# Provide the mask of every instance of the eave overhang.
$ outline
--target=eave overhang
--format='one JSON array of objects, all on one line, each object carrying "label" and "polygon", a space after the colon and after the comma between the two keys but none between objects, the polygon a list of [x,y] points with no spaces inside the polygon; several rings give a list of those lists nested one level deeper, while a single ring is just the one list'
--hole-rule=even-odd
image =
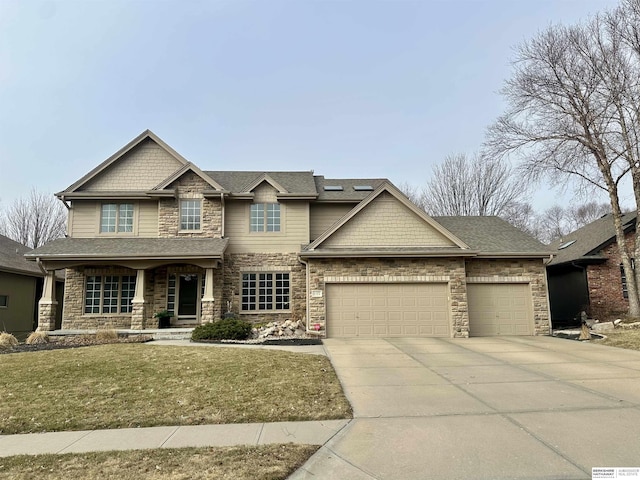
[{"label": "eave overhang", "polygon": [[477,256],[478,251],[455,249],[429,250],[421,249],[399,249],[395,250],[387,249],[320,249],[316,250],[302,250],[299,255],[302,258],[351,258],[355,257],[360,258],[368,257],[385,258],[412,257],[410,258],[429,257],[427,258],[473,257]]}]

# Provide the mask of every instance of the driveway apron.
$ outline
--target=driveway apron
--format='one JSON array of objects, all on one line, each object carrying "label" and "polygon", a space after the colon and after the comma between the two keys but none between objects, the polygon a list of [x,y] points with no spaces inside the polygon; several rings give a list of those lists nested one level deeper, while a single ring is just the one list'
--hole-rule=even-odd
[{"label": "driveway apron", "polygon": [[289,478],[298,479],[575,479],[590,479],[592,467],[640,467],[640,352],[548,337],[486,337],[466,339],[408,338],[366,339],[327,339],[325,347],[354,409],[354,420],[327,443],[301,468]]}]

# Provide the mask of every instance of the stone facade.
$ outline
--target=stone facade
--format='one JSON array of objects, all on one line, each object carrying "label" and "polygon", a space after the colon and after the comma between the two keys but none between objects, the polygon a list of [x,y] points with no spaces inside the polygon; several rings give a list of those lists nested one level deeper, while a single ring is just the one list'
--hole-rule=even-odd
[{"label": "stone facade", "polygon": [[54,301],[48,301],[40,300],[38,304],[38,324],[37,331],[50,331],[55,330],[55,325],[58,302]]},{"label": "stone facade", "polygon": [[[600,251],[600,255],[608,258],[604,263],[588,265],[586,269],[590,303],[590,315],[595,318],[609,318],[624,315],[628,312],[628,299],[624,299],[620,266],[622,262],[617,244],[615,241]],[[632,253],[634,246],[634,233],[626,235],[627,244]]]},{"label": "stone facade", "polygon": [[530,283],[533,307],[534,327],[536,335],[550,335],[550,323],[545,266],[542,259],[468,259],[466,263],[466,274],[468,278],[481,283],[508,283],[512,282],[523,283]]},{"label": "stone facade", "polygon": [[[160,198],[158,212],[159,218],[159,237],[198,237],[221,238],[222,232],[222,205],[219,198],[205,198],[201,195],[203,190],[213,188],[192,172],[187,172],[168,187],[176,189],[176,198]],[[201,230],[192,232],[180,230],[180,199],[201,199]]]},{"label": "stone facade", "polygon": [[309,290],[322,290],[322,297],[309,296],[309,318],[307,329],[317,324],[321,331],[326,331],[326,282],[350,282],[354,283],[373,282],[448,282],[450,298],[450,317],[453,337],[468,337],[469,327],[466,293],[465,266],[463,258],[421,259],[354,258],[349,259],[309,259]]},{"label": "stone facade", "polygon": [[[283,254],[279,253],[258,253],[254,254],[234,254],[225,256],[224,271],[223,308],[227,310],[227,302],[231,302],[231,311],[239,314],[244,319],[255,323],[292,320],[299,320],[305,318],[306,308],[306,282],[304,265],[300,262],[296,253]],[[243,272],[290,272],[290,307],[289,311],[276,312],[244,313],[241,309],[241,277]]]}]

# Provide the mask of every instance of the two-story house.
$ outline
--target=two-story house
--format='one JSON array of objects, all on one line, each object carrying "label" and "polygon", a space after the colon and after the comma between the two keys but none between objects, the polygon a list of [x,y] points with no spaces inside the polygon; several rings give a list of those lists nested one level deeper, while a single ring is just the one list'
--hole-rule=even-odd
[{"label": "two-story house", "polygon": [[[328,179],[308,171],[287,172],[253,171],[204,171],[181,156],[149,130],[144,132],[57,196],[69,209],[68,236],[28,253],[28,258],[38,261],[51,277],[56,270],[66,269],[62,329],[94,329],[105,325],[130,329],[157,328],[156,313],[166,309],[172,314],[171,326],[191,326],[217,320],[229,310],[251,321],[304,319],[309,330],[318,330],[329,336],[441,336],[549,334],[550,327],[544,261],[549,255],[544,245],[496,217],[428,217],[386,179]],[[47,280],[39,307],[39,330],[53,329],[56,308],[54,283]]]}]

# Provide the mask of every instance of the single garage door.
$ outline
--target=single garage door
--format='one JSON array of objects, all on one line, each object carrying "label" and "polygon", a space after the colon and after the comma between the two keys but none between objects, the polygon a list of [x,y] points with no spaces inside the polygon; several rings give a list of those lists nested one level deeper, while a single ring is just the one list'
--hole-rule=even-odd
[{"label": "single garage door", "polygon": [[327,325],[327,337],[437,336],[450,337],[448,291],[447,284],[395,283],[372,283],[370,284],[327,284],[326,293]]},{"label": "single garage door", "polygon": [[533,335],[533,318],[531,292],[528,284],[467,284],[467,290],[469,314],[470,336],[519,335]]}]

